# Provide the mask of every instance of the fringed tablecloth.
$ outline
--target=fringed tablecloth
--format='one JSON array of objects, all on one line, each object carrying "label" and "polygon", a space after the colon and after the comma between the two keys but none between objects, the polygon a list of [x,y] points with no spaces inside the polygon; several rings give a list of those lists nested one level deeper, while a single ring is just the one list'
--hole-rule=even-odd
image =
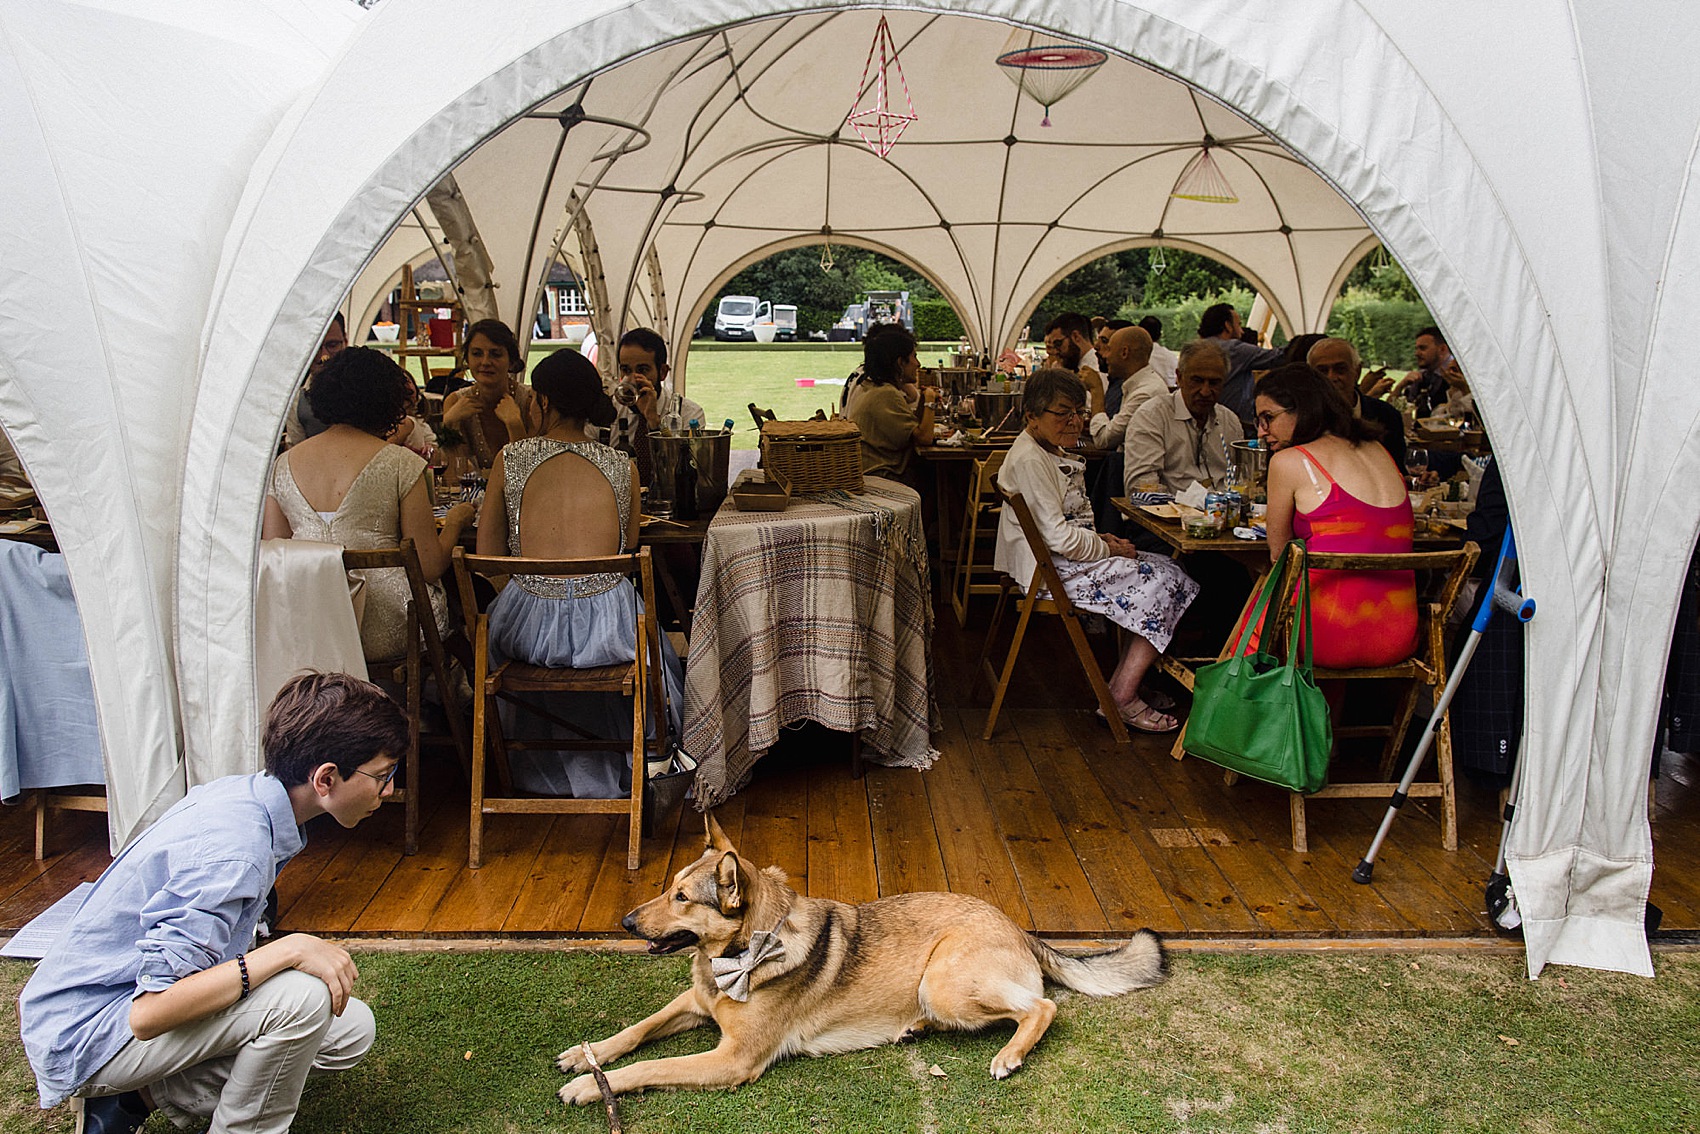
[{"label": "fringed tablecloth", "polygon": [[712,807],[746,783],[756,761],[777,740],[780,728],[807,719],[837,731],[862,733],[865,757],[890,766],[926,768],[938,757],[929,740],[937,716],[932,693],[932,610],[919,496],[906,486],[871,477],[863,494],[836,492],[800,497],[783,513],[739,512],[728,499],[707,531],[687,666],[683,747],[699,760],[697,805]]}]

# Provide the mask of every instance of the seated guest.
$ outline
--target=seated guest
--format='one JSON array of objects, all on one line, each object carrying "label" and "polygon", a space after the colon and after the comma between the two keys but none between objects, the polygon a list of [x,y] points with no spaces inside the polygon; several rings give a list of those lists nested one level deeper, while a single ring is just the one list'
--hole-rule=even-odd
[{"label": "seated guest", "polygon": [[1094,317],[1092,324],[1094,328],[1093,349],[1099,359],[1107,364],[1107,353],[1110,342],[1115,332],[1134,325],[1129,321],[1122,319],[1106,319],[1102,317]]},{"label": "seated guest", "polygon": [[457,429],[466,440],[471,455],[481,469],[489,468],[502,446],[513,440],[536,434],[537,419],[531,391],[520,379],[524,366],[516,337],[500,320],[482,320],[469,326],[460,363],[472,376],[474,384],[445,397],[442,422]]},{"label": "seated guest", "polygon": [[1151,358],[1149,364],[1171,391],[1175,387],[1177,380],[1178,354],[1162,344],[1162,322],[1157,317],[1148,315],[1142,318],[1138,324],[1151,337],[1153,344]]},{"label": "seated guest", "polygon": [[[840,405],[840,412],[843,416],[847,410],[850,397],[861,383],[865,374],[865,364],[859,363],[850,373],[841,392]],[[868,342],[889,330],[904,330],[901,324],[891,323],[876,323],[869,327],[863,339],[864,354],[866,351]],[[912,405],[915,399],[911,398]]]},{"label": "seated guest", "polygon": [[[1113,451],[1119,458],[1128,422],[1136,410],[1152,397],[1168,397],[1168,388],[1148,365],[1152,345],[1149,335],[1143,329],[1129,325],[1114,331],[1101,353],[1106,369],[1106,382],[1100,382],[1096,374],[1082,375],[1083,384],[1087,387],[1093,415],[1088,428],[1091,442],[1097,448]],[[1121,479],[1118,475],[1115,485],[1119,490]],[[1115,399],[1110,398],[1111,391],[1117,391]]]},{"label": "seated guest", "polygon": [[[1167,646],[1176,624],[1199,590],[1173,559],[1141,552],[1115,535],[1098,536],[1085,490],[1082,461],[1072,454],[1084,420],[1085,388],[1075,375],[1056,369],[1041,369],[1026,381],[1024,396],[1025,430],[1017,437],[997,477],[1002,490],[1021,494],[1043,536],[1071,602],[1082,610],[1103,615],[1130,632],[1126,647],[1108,683],[1126,725],[1139,731],[1162,733],[1178,728],[1178,719],[1151,706],[1140,686],[1151,664]],[[1001,514],[994,565],[1024,586],[1032,579],[1036,564],[1014,509],[1005,507]]]},{"label": "seated guest", "polygon": [[[1277,557],[1291,538],[1302,538],[1311,551],[1356,554],[1398,554],[1412,551],[1413,517],[1403,473],[1378,443],[1378,427],[1353,414],[1334,388],[1307,366],[1289,365],[1267,374],[1257,388],[1256,417],[1260,440],[1269,447],[1267,532],[1271,557]],[[1414,576],[1411,571],[1354,571],[1312,570],[1309,575],[1316,665],[1333,668],[1359,668],[1389,665],[1411,657],[1417,646],[1417,612]]]},{"label": "seated guest", "polygon": [[1045,329],[1044,338],[1047,360],[1045,365],[1076,372],[1087,369],[1102,373],[1102,364],[1093,347],[1091,322],[1084,316],[1075,312],[1065,312],[1052,319]]},{"label": "seated guest", "polygon": [[1393,387],[1393,394],[1403,396],[1412,404],[1416,418],[1424,418],[1442,412],[1448,389],[1446,372],[1453,362],[1453,357],[1442,333],[1436,326],[1429,326],[1418,331],[1414,338],[1413,350],[1419,369],[1410,372]]},{"label": "seated guest", "polygon": [[863,474],[897,480],[916,488],[915,447],[932,445],[935,431],[934,408],[938,393],[937,387],[917,388],[919,366],[914,335],[902,327],[896,326],[864,340],[863,376],[849,400],[847,416],[859,426]]},{"label": "seated guest", "polygon": [[[447,513],[440,533],[434,520],[421,456],[385,440],[402,421],[412,380],[384,353],[368,348],[350,348],[337,354],[307,391],[312,409],[327,428],[278,457],[273,466],[262,526],[262,538],[298,538],[336,544],[354,550],[395,549],[404,537],[413,541],[425,579],[431,584],[432,604],[439,628],[449,624],[439,579],[450,563],[450,554],[473,515],[472,505],[460,502]],[[400,657],[406,650],[406,607],[412,595],[403,568],[363,570],[366,587],[360,634],[368,661]]]},{"label": "seated guest", "polygon": [[1185,345],[1179,353],[1177,391],[1165,397],[1149,399],[1129,417],[1124,445],[1124,486],[1130,495],[1140,485],[1157,480],[1170,493],[1181,493],[1197,482],[1210,489],[1223,483],[1231,457],[1230,442],[1243,438],[1238,416],[1219,402],[1228,369],[1227,357],[1215,340],[1197,339]]},{"label": "seated guest", "polygon": [[408,448],[430,462],[437,446],[437,436],[419,409],[419,389],[409,380],[407,391],[407,400],[404,407],[406,416],[387,438],[390,443]]},{"label": "seated guest", "polygon": [[619,405],[613,428],[613,437],[627,439],[636,457],[642,482],[648,484],[649,455],[646,434],[661,429],[669,416],[676,415],[678,429],[686,429],[693,420],[704,426],[708,426],[703,406],[675,392],[667,382],[670,370],[666,343],[658,333],[648,328],[638,328],[628,332],[619,339],[617,357],[620,384],[632,390],[633,402]]},{"label": "seated guest", "polygon": [[1383,400],[1361,394],[1358,381],[1361,363],[1357,349],[1347,340],[1325,337],[1312,346],[1305,361],[1328,382],[1352,410],[1354,416],[1368,421],[1381,428],[1380,442],[1400,469],[1405,469],[1407,450],[1402,416]]},{"label": "seated guest", "polygon": [[[478,553],[556,559],[610,556],[638,545],[638,472],[629,457],[592,439],[591,432],[614,421],[614,409],[594,366],[577,352],[561,350],[540,362],[532,374],[543,433],[510,443],[497,455],[478,528]],[[636,656],[635,619],[640,598],[630,581],[616,574],[568,578],[512,576],[489,610],[489,639],[493,665],[511,659],[538,666],[588,668],[631,662]],[[515,785],[534,793],[611,799],[629,793],[630,750],[605,752],[512,752],[509,757]],[[618,694],[564,693],[537,698],[553,716],[572,721],[591,735],[617,740],[631,737],[631,709]],[[505,734],[516,739],[558,736],[548,720],[503,704],[502,717]],[[682,669],[669,641],[663,636],[665,687],[676,736],[683,689]]]},{"label": "seated guest", "polygon": [[22,1038],[44,1108],[73,1097],[83,1107],[76,1129],[107,1134],[133,1134],[157,1107],[179,1125],[211,1121],[211,1130],[285,1131],[292,1122],[308,1075],[350,1069],[364,1057],[376,1037],[373,1012],[350,993],[358,973],[348,953],[336,944],[299,932],[253,945],[277,873],[304,845],[304,824],[323,813],[351,829],[381,806],[409,740],[406,719],[382,689],[343,674],[305,674],[287,682],[267,712],[262,741],[266,771],[198,785],[123,851],[102,874],[26,985],[19,1001]]},{"label": "seated guest", "polygon": [[317,352],[312,359],[304,387],[299,391],[285,420],[285,441],[288,446],[292,446],[322,431],[327,426],[314,415],[307,397],[306,391],[332,358],[347,346],[344,316],[339,310],[334,316]]}]

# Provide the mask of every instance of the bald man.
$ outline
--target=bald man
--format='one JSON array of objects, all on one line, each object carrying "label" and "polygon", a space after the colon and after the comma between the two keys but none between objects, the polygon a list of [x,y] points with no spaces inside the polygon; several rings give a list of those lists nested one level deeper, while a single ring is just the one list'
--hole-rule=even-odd
[{"label": "bald man", "polygon": [[1357,417],[1363,418],[1381,427],[1383,431],[1380,441],[1403,474],[1405,469],[1406,447],[1403,419],[1399,413],[1380,399],[1363,397],[1358,385],[1361,369],[1360,355],[1351,343],[1342,338],[1322,338],[1311,347],[1306,357],[1307,363],[1330,383]]},{"label": "bald man", "polygon": [[1112,418],[1107,412],[1105,383],[1095,377],[1086,380],[1092,415],[1088,430],[1091,442],[1097,448],[1119,450],[1124,440],[1128,421],[1136,410],[1150,397],[1168,394],[1167,386],[1149,365],[1153,344],[1149,334],[1136,325],[1117,329],[1110,337],[1103,357],[1109,382],[1115,383],[1121,392],[1120,404]]}]

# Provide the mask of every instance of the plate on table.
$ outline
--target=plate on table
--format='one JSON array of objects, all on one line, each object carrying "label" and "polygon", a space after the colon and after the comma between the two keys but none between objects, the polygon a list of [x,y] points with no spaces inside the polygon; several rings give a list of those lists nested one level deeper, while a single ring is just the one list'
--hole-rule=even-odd
[{"label": "plate on table", "polygon": [[1186,506],[1172,503],[1158,503],[1156,504],[1142,504],[1138,506],[1148,514],[1164,520],[1179,522],[1189,515],[1198,514],[1197,510]]}]

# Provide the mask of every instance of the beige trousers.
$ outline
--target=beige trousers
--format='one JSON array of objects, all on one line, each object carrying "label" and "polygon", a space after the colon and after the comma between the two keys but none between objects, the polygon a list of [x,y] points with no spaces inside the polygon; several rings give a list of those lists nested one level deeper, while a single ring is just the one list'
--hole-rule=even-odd
[{"label": "beige trousers", "polygon": [[282,1134],[291,1126],[307,1074],[346,1070],[360,1061],[375,1040],[375,1020],[368,1005],[351,997],[341,1016],[332,1016],[329,990],[319,978],[289,969],[254,989],[250,996],[215,1014],[149,1040],[133,1039],[76,1093],[82,1096],[102,1096],[147,1088],[155,1103],[179,1127],[211,1119],[210,1134]]}]

